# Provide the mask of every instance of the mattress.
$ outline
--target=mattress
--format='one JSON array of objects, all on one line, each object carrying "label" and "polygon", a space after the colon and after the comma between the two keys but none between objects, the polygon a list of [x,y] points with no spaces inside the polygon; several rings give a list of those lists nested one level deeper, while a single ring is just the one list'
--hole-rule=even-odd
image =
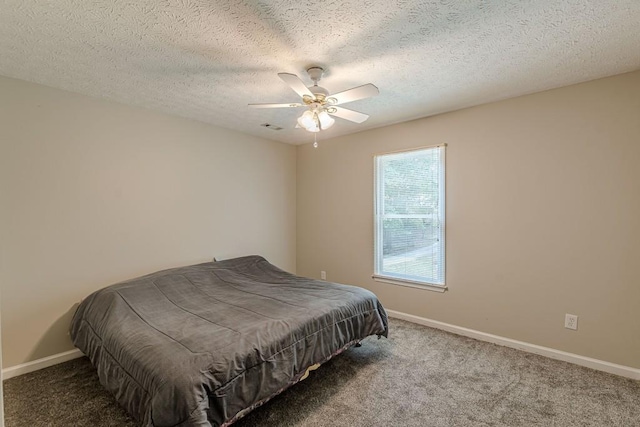
[{"label": "mattress", "polygon": [[301,379],[310,367],[323,362],[370,335],[388,336],[388,324],[386,312],[374,294],[362,288],[299,277],[279,269],[259,256],[245,257],[166,270],[110,286],[92,294],[80,304],[73,318],[70,331],[73,342],[92,362],[102,383],[125,409],[144,426],[227,426]]}]

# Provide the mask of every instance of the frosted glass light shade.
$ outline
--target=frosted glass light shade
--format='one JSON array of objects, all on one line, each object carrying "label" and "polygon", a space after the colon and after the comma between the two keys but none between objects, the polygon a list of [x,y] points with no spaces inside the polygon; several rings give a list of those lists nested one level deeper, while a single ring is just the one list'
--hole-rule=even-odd
[{"label": "frosted glass light shade", "polygon": [[309,110],[306,110],[298,119],[298,124],[302,127],[306,129],[310,127],[315,127],[316,123],[313,112]]},{"label": "frosted glass light shade", "polygon": [[335,123],[335,119],[334,119],[325,111],[321,111],[317,116],[320,123],[321,129],[325,130],[329,128]]},{"label": "frosted glass light shade", "polygon": [[305,129],[310,132],[320,132],[320,124],[317,115],[312,110],[307,110],[297,120],[299,125]]}]

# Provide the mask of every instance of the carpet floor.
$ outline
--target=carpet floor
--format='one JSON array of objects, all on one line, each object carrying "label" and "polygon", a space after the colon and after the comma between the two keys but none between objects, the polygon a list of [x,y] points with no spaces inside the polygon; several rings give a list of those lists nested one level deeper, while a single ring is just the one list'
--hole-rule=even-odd
[{"label": "carpet floor", "polygon": [[[457,426],[640,426],[640,382],[565,363],[398,320],[391,319],[389,339],[367,338],[361,347],[351,349],[329,361],[307,378],[237,422],[233,427],[336,426],[416,426],[424,427]],[[100,385],[94,370],[85,357],[5,381],[5,409],[6,427],[39,426],[138,426]]]}]

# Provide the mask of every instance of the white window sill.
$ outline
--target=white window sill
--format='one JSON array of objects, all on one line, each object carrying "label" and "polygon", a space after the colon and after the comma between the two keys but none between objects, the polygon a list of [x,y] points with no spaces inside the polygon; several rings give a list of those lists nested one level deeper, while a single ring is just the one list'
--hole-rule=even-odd
[{"label": "white window sill", "polygon": [[431,291],[443,293],[448,289],[445,285],[438,285],[427,283],[385,276],[373,275],[372,278],[376,281],[396,285]]}]

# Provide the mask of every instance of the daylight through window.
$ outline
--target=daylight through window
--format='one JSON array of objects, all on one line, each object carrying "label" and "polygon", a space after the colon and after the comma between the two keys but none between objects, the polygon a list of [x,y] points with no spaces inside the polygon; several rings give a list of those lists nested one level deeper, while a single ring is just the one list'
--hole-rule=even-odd
[{"label": "daylight through window", "polygon": [[374,279],[391,279],[395,281],[444,287],[445,283],[445,203],[444,199],[445,159],[445,146],[434,147],[375,156],[375,268]]}]

